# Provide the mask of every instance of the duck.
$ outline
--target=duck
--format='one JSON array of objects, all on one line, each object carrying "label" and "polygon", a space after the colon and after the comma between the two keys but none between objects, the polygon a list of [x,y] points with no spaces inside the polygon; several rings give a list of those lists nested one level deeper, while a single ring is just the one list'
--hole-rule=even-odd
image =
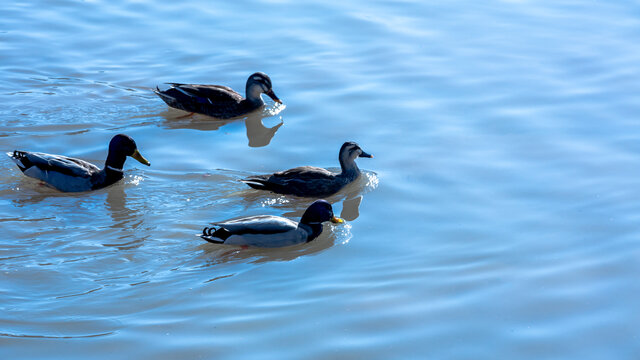
[{"label": "duck", "polygon": [[246,98],[229,87],[218,85],[204,85],[173,83],[166,83],[172,86],[168,90],[161,91],[157,86],[154,91],[168,106],[192,113],[198,113],[221,119],[227,119],[245,115],[264,105],[261,94],[265,94],[278,104],[283,103],[273,92],[271,79],[265,73],[257,72],[248,77],[246,84]]},{"label": "duck", "polygon": [[100,189],[115,183],[124,177],[123,166],[128,155],[145,165],[150,166],[150,162],[141,155],[134,140],[130,136],[123,134],[118,134],[111,139],[107,157],[104,168],[100,169],[95,165],[83,160],[69,157],[38,152],[32,152],[16,150],[6,153],[26,176],[37,179],[62,192],[81,192]]},{"label": "duck", "polygon": [[341,223],[345,221],[334,215],[331,204],[324,200],[316,200],[307,208],[299,222],[279,216],[263,215],[244,217],[220,222],[212,223],[213,227],[205,227],[200,237],[211,243],[219,244],[268,248],[284,247],[312,241],[322,233],[323,229],[322,223],[328,221],[335,223]]},{"label": "duck", "polygon": [[354,181],[360,175],[360,171],[354,160],[359,157],[368,158],[374,158],[371,154],[364,152],[358,144],[354,142],[348,141],[341,146],[339,153],[339,160],[341,168],[341,173],[334,173],[326,169],[317,167],[307,166],[298,167],[283,171],[271,174],[251,176],[240,180],[252,188],[262,190],[266,190],[280,194],[290,194],[303,197],[322,197],[334,194],[348,184]]}]

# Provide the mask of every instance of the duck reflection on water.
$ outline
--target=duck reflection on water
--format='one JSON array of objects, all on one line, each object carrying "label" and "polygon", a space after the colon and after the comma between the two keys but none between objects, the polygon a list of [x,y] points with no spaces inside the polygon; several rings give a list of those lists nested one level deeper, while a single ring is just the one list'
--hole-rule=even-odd
[{"label": "duck reflection on water", "polygon": [[[263,147],[268,145],[278,130],[284,123],[282,116],[278,116],[278,123],[270,127],[265,125],[265,119],[273,117],[282,111],[286,106],[281,104],[276,106],[270,107],[265,106],[262,111],[253,112],[245,116],[231,119],[219,119],[200,114],[187,114],[186,117],[184,111],[177,110],[170,108],[158,115],[166,119],[162,125],[168,129],[190,129],[204,131],[215,131],[228,124],[244,120],[249,147]],[[270,119],[266,121],[270,123],[274,121]]]},{"label": "duck reflection on water", "polygon": [[[137,209],[136,205],[144,205],[144,203],[136,204],[136,199],[132,199],[126,195],[126,190],[127,186],[123,183],[104,189],[108,192],[105,201],[106,209],[108,210],[112,220],[110,227],[114,233],[114,238],[108,237],[111,241],[101,245],[109,247],[115,247],[121,250],[128,250],[137,248],[143,245],[145,241],[151,238],[151,227],[145,226],[144,215]],[[143,200],[145,196],[134,196]]]}]

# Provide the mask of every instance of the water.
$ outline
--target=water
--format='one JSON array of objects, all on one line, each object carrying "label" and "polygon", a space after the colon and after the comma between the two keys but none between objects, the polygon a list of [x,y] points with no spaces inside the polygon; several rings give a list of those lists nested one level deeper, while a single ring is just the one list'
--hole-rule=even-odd
[{"label": "water", "polygon": [[[385,359],[394,358],[477,359],[632,359],[640,357],[639,339],[640,203],[640,47],[640,6],[633,2],[522,1],[448,2],[323,1],[319,2],[259,1],[212,2],[192,0],[163,4],[150,1],[4,1],[0,7],[0,147],[71,155],[102,165],[110,137],[121,132],[132,135],[151,167],[128,160],[125,180],[107,189],[84,194],[60,194],[24,177],[7,157],[0,158],[0,298],[0,358],[83,358]],[[254,213],[298,217],[311,200],[257,192],[236,181],[244,176],[306,165],[336,168],[339,145],[350,139],[376,158],[357,160],[366,176],[329,200],[348,223],[326,226],[323,235],[311,243],[279,250],[237,249],[207,244],[194,235],[210,222]],[[168,109],[150,90],[163,82],[218,83],[242,90],[248,74],[266,71],[285,107],[231,121],[217,121]]]}]

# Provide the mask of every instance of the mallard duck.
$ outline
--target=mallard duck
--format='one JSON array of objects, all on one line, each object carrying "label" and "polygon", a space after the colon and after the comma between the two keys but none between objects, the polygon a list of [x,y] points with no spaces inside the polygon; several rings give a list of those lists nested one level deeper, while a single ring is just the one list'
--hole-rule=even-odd
[{"label": "mallard duck", "polygon": [[205,227],[201,236],[205,240],[212,243],[231,245],[263,247],[283,247],[311,241],[320,235],[323,229],[322,222],[329,221],[342,224],[343,220],[334,216],[331,204],[324,200],[316,200],[305,211],[299,223],[283,217],[268,215],[262,215],[246,217],[221,222],[213,223],[213,227]]},{"label": "mallard duck", "polygon": [[118,134],[111,139],[104,169],[100,169],[96,166],[86,161],[66,156],[16,150],[7,154],[18,166],[21,171],[27,176],[38,179],[63,192],[79,192],[103,188],[116,182],[123,178],[123,166],[127,155],[148,166],[151,164],[138,152],[136,144],[132,138],[123,134]]},{"label": "mallard duck", "polygon": [[261,95],[263,93],[267,95],[277,103],[283,103],[272,90],[272,84],[270,78],[262,72],[256,72],[247,78],[246,87],[246,98],[242,97],[239,93],[228,87],[219,85],[203,85],[168,83],[171,87],[163,92],[157,87],[154,91],[168,106],[189,112],[203,114],[222,119],[232,118],[244,115],[264,105]]},{"label": "mallard duck", "polygon": [[256,189],[264,190],[268,190],[276,193],[310,197],[331,195],[337,192],[346,185],[354,180],[360,175],[360,171],[354,160],[359,157],[372,158],[373,156],[365,152],[354,142],[345,142],[342,146],[339,152],[339,160],[341,167],[341,173],[337,174],[322,168],[308,166],[298,167],[284,171],[271,174],[251,176],[241,180],[249,186]]}]

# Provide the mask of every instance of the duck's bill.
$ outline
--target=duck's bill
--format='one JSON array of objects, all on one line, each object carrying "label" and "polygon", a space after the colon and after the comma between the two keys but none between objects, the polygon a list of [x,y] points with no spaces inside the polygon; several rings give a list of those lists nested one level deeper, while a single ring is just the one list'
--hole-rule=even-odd
[{"label": "duck's bill", "polygon": [[331,222],[334,223],[343,223],[344,221],[344,220],[335,216],[334,215],[331,219]]},{"label": "duck's bill", "polygon": [[150,166],[150,162],[141,155],[137,149],[136,149],[132,155],[130,156],[141,163],[145,165]]},{"label": "duck's bill", "polygon": [[269,96],[272,100],[279,104],[282,104],[282,101],[277,97],[273,91],[274,90],[270,90],[267,92],[264,93]]},{"label": "duck's bill", "polygon": [[363,152],[358,156],[360,157],[369,158],[373,158],[374,156],[368,153],[364,152]]}]

